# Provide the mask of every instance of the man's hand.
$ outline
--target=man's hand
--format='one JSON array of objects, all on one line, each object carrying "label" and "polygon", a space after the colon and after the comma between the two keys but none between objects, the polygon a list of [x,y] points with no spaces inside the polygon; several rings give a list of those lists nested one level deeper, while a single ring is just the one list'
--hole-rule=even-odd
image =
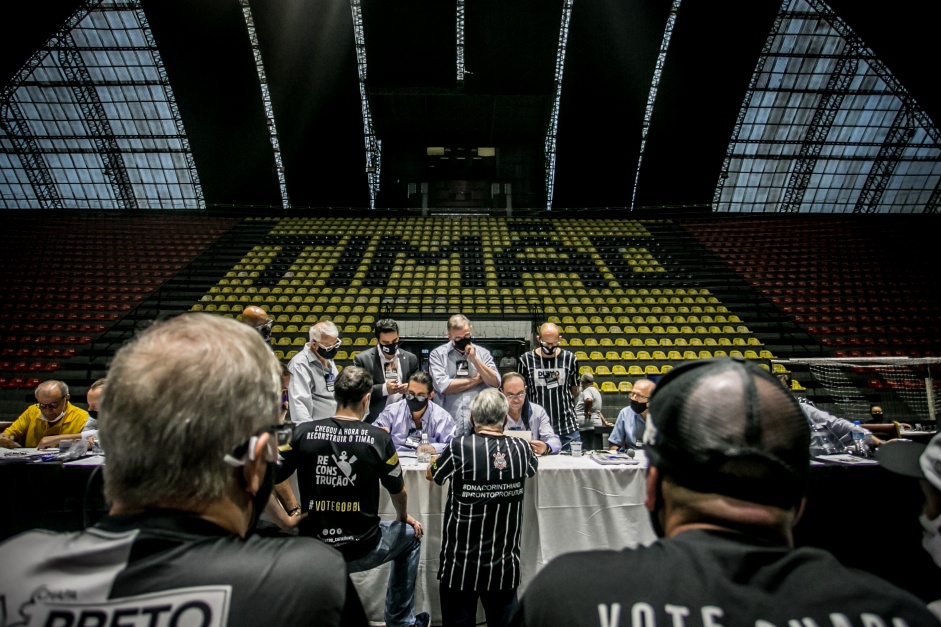
[{"label": "man's hand", "polygon": [[416,452],[423,452],[427,451],[432,455],[436,455],[436,451],[433,445],[429,444],[425,444],[418,447]]},{"label": "man's hand", "polygon": [[530,444],[534,452],[538,456],[543,455],[547,453],[549,449],[548,444],[542,441],[538,440],[531,440]]},{"label": "man's hand", "polygon": [[472,343],[467,345],[465,349],[465,355],[469,361],[477,362],[476,349]]},{"label": "man's hand", "polygon": [[436,461],[440,455],[433,454],[430,459],[425,471],[425,477],[429,482],[434,480],[433,470]]},{"label": "man's hand", "polygon": [[51,448],[59,446],[59,442],[62,438],[58,436],[44,436],[37,445],[37,449],[44,449]]},{"label": "man's hand", "polygon": [[0,433],[0,447],[9,449],[18,448],[21,446],[16,442],[8,435],[5,433]]},{"label": "man's hand", "polygon": [[407,383],[401,384],[394,380],[386,381],[386,388],[388,395],[400,394],[404,394],[407,390]]},{"label": "man's hand", "polygon": [[413,528],[414,532],[416,538],[421,538],[423,534],[423,527],[419,522],[409,515],[406,518],[405,522]]}]

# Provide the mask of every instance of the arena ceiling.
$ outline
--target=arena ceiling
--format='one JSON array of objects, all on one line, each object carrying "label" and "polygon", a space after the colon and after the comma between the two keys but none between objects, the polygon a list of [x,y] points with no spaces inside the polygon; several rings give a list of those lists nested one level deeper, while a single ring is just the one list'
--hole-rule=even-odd
[{"label": "arena ceiling", "polygon": [[898,0],[890,4],[847,0],[513,0],[48,0],[5,6],[0,39],[0,208],[181,208],[255,206],[259,208],[399,206],[405,186],[426,176],[428,146],[469,164],[453,176],[472,176],[478,147],[494,148],[498,165],[488,172],[521,179],[527,206],[659,208],[702,207],[735,212],[936,212],[941,194],[941,96],[936,88],[935,0]]}]

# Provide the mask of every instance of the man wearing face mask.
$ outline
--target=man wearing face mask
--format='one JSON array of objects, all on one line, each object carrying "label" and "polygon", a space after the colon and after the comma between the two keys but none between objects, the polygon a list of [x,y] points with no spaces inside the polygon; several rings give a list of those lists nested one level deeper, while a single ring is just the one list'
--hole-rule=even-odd
[{"label": "man wearing face mask", "polygon": [[568,450],[570,442],[581,440],[574,409],[574,397],[579,392],[578,377],[578,364],[574,354],[559,347],[562,337],[558,328],[555,324],[547,322],[540,326],[537,335],[538,347],[520,356],[520,371],[526,382],[527,392],[533,402],[544,408],[550,419],[553,431],[559,436],[563,450]]},{"label": "man wearing face mask", "polygon": [[100,400],[106,384],[106,379],[102,378],[97,380],[90,386],[86,395],[86,403],[88,406],[88,418],[83,429],[80,433],[76,433],[60,435],[48,435],[42,438],[37,446],[38,449],[53,448],[59,446],[61,441],[93,438],[97,438],[97,417]]},{"label": "man wearing face mask", "polygon": [[619,412],[615,425],[609,437],[610,450],[638,449],[642,447],[640,443],[643,439],[648,413],[648,403],[656,385],[650,380],[644,379],[636,382],[629,397],[630,405]]},{"label": "man wearing face mask", "polygon": [[398,326],[394,319],[380,319],[375,326],[375,333],[377,344],[375,350],[361,351],[354,359],[354,365],[364,368],[372,377],[374,382],[369,412],[364,422],[374,423],[384,408],[402,400],[408,385],[409,377],[419,369],[418,358],[412,353],[400,348]]},{"label": "man wearing face mask", "polygon": [[74,533],[27,532],[0,545],[0,586],[8,611],[38,625],[143,624],[192,624],[252,627],[276,622],[286,625],[367,625],[365,614],[339,552],[308,538],[263,538],[250,533],[270,492],[279,439],[285,437],[278,424],[279,365],[256,332],[230,319],[196,312],[153,325],[119,350],[111,365],[99,420],[101,438],[109,453],[103,470],[106,499],[111,503],[110,514],[92,528]]},{"label": "man wearing face mask", "polygon": [[408,382],[404,399],[388,406],[380,413],[374,425],[389,432],[397,451],[416,451],[421,444],[423,434],[427,436],[428,444],[434,448],[434,453],[440,453],[454,437],[455,425],[453,418],[441,406],[431,402],[435,395],[430,375],[424,371],[418,371],[411,376]]},{"label": "man wearing face mask", "polygon": [[[32,448],[39,447],[42,440],[50,436],[80,434],[88,418],[88,413],[70,403],[69,388],[63,381],[49,380],[38,385],[34,392],[37,402],[21,414],[14,423],[0,434],[0,447],[9,448],[27,447]],[[43,447],[58,445],[58,441],[53,442],[50,438]]]},{"label": "man wearing face mask", "polygon": [[500,375],[492,356],[488,350],[473,343],[471,322],[464,316],[457,313],[449,319],[447,329],[449,342],[433,350],[429,357],[429,368],[434,384],[436,399],[454,419],[456,424],[456,436],[472,434],[473,428],[469,418],[471,401],[481,391],[489,387],[498,388],[500,384]]},{"label": "man wearing face mask", "polygon": [[333,360],[341,344],[337,327],[332,321],[327,320],[318,322],[310,328],[309,335],[310,342],[289,362],[288,367],[291,374],[291,381],[288,389],[290,416],[295,424],[332,416],[336,409],[336,402],[334,398],[334,384],[339,372]]},{"label": "man wearing face mask", "polygon": [[[373,382],[368,372],[354,365],[343,369],[336,382],[337,409],[333,417],[303,424],[296,429],[289,450],[283,451],[284,464],[279,478],[284,481],[296,471],[304,517],[280,522],[296,524],[301,536],[314,537],[340,550],[346,559],[348,572],[362,572],[392,561],[385,603],[385,624],[389,627],[428,626],[428,613],[416,615],[414,611],[414,594],[423,530],[422,525],[407,513],[407,495],[401,465],[389,434],[376,426],[362,422],[368,410]],[[380,486],[389,492],[396,515],[395,521],[381,521],[379,517]]]},{"label": "man wearing face mask", "polygon": [[[528,586],[513,624],[531,626],[585,624],[585,617],[595,617],[595,625],[829,625],[937,625],[937,621],[919,598],[865,571],[846,568],[827,552],[813,547],[794,548],[793,529],[801,513],[810,469],[810,427],[798,404],[770,373],[745,360],[719,359],[691,362],[669,372],[660,381],[651,399],[644,448],[648,461],[645,504],[659,539],[647,546],[563,554],[542,569]],[[573,573],[605,573],[604,577],[573,578]]]},{"label": "man wearing face mask", "polygon": [[[883,468],[898,474],[918,479],[925,498],[923,509],[919,517],[923,532],[922,545],[935,564],[941,569],[941,435],[935,435],[928,444],[901,440],[889,442],[880,447],[875,456]],[[941,598],[928,604],[929,609],[941,620]]]},{"label": "man wearing face mask", "polygon": [[250,326],[258,332],[266,342],[269,347],[271,347],[270,341],[272,330],[273,322],[262,307],[251,305],[244,308],[241,317],[241,322]]},{"label": "man wearing face mask", "polygon": [[525,380],[521,374],[513,372],[503,374],[500,390],[507,399],[508,403],[507,422],[503,429],[504,432],[527,431],[530,435],[530,445],[537,456],[560,453],[561,443],[559,438],[553,430],[548,416],[544,408],[528,400]]}]

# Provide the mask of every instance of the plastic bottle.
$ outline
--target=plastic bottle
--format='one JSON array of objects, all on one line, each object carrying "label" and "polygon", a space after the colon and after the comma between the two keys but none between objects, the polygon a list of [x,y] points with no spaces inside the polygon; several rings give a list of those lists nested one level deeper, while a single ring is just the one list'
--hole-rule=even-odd
[{"label": "plastic bottle", "polygon": [[861,425],[860,420],[855,420],[852,435],[854,452],[861,456],[868,456],[868,448],[865,443],[866,431]]},{"label": "plastic bottle", "polygon": [[426,448],[430,446],[427,434],[423,432],[421,438],[421,444],[417,450],[416,457],[417,462],[422,463],[429,463],[431,455],[429,450]]}]

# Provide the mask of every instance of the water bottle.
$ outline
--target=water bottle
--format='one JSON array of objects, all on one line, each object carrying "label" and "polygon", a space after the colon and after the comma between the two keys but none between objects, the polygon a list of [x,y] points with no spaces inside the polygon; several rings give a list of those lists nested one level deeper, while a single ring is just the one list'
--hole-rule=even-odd
[{"label": "water bottle", "polygon": [[852,433],[853,447],[855,452],[859,455],[865,457],[868,453],[867,447],[865,442],[866,434],[866,430],[861,425],[860,420],[855,420]]},{"label": "water bottle", "polygon": [[421,438],[421,444],[417,450],[416,457],[417,462],[422,463],[429,463],[430,461],[431,454],[427,447],[430,447],[427,434],[423,432]]}]

